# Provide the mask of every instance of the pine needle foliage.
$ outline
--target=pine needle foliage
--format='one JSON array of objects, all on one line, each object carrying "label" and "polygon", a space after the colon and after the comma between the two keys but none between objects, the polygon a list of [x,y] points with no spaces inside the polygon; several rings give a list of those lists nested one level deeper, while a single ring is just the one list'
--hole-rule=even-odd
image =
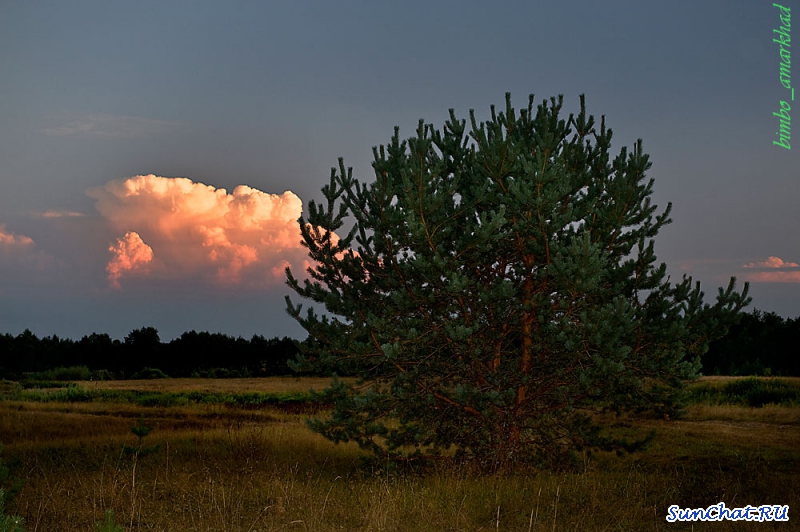
[{"label": "pine needle foliage", "polygon": [[24,519],[17,515],[12,515],[10,516],[5,514],[5,495],[4,490],[0,487],[0,532],[25,532],[23,527]]},{"label": "pine needle foliage", "polygon": [[[749,302],[747,285],[737,293],[734,277],[712,305],[704,303],[701,288],[688,277],[671,284],[664,264],[656,265],[653,237],[670,221],[671,204],[659,214],[651,199],[654,181],[644,177],[651,165],[640,141],[610,157],[611,129],[586,114],[583,95],[578,116],[561,117],[563,96],[535,105],[531,94],[527,109],[515,110],[507,93],[504,113],[491,107],[491,120],[479,123],[471,110],[469,125],[452,111],[442,130],[420,121],[415,136],[401,142],[397,127],[389,145],[373,149],[375,182],[362,185],[341,160],[322,190],[327,204],[308,203],[308,217],[298,221],[313,264],[302,284],[287,267],[287,284],[299,295],[325,307],[325,315],[287,301],[288,312],[309,332],[309,339],[295,367],[361,375],[361,385],[336,382],[324,394],[335,406],[331,419],[311,421],[312,429],[337,442],[354,441],[379,456],[403,459],[455,453],[491,469],[524,462],[545,463],[577,448],[612,445],[590,421],[593,411],[650,408],[673,412],[683,383],[698,376],[700,358],[710,341],[723,335]],[[351,218],[354,224],[343,238],[337,235]]]}]

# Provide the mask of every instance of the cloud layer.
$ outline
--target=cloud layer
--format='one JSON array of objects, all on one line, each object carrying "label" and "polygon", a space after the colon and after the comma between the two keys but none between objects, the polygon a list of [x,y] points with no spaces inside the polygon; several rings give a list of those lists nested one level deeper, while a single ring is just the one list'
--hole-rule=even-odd
[{"label": "cloud layer", "polygon": [[746,280],[753,282],[786,283],[800,283],[800,269],[800,264],[793,262],[788,262],[776,256],[770,256],[766,260],[762,261],[751,262],[743,265],[743,268],[767,270],[749,273],[745,275]]},{"label": "cloud layer", "polygon": [[747,263],[742,267],[747,268],[787,268],[796,267],[800,266],[797,263],[784,261],[778,257],[770,256],[764,261]]},{"label": "cloud layer", "polygon": [[12,252],[16,250],[28,249],[32,247],[34,243],[32,239],[23,235],[18,235],[6,230],[5,224],[0,224],[0,249],[1,249],[7,252]]},{"label": "cloud layer", "polygon": [[52,210],[48,210],[38,214],[39,217],[52,219],[55,218],[68,218],[83,217],[84,214],[77,212],[72,211]]},{"label": "cloud layer", "polygon": [[225,284],[242,284],[250,286],[267,286],[284,283],[284,267],[290,264],[295,271],[305,270],[307,253],[300,243],[301,237],[297,221],[302,212],[302,200],[289,190],[280,195],[270,194],[245,185],[238,186],[231,192],[184,178],[162,177],[150,174],[109,182],[105,186],[88,191],[89,196],[95,199],[98,212],[117,230],[124,233],[110,249],[113,256],[107,267],[108,279],[112,286],[119,287],[121,278],[132,276],[148,276],[171,279],[202,278]]},{"label": "cloud layer", "polygon": [[0,266],[16,266],[28,270],[32,267],[37,270],[43,270],[53,265],[53,257],[47,253],[39,249],[31,238],[27,236],[14,233],[6,229],[6,225],[0,222]]}]

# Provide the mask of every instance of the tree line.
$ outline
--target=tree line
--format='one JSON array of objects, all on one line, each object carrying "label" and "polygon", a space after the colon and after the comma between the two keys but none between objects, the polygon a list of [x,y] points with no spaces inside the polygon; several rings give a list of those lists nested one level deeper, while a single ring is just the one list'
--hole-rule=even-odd
[{"label": "tree line", "polygon": [[711,343],[708,351],[702,358],[703,375],[731,375],[735,376],[760,375],[800,376],[800,317],[786,319],[773,312],[765,312],[755,309],[749,313],[744,314],[739,322],[731,327],[727,335]]},{"label": "tree line", "polygon": [[[40,338],[28,329],[16,336],[7,333],[0,336],[0,377],[17,378],[27,373],[48,371],[54,368],[84,366],[94,373],[105,370],[108,377],[128,378],[142,373],[145,368],[157,369],[171,377],[208,376],[213,377],[294,375],[288,363],[296,358],[303,343],[288,337],[267,338],[256,334],[250,340],[218,333],[189,331],[169,342],[161,342],[157,329],[151,327],[132,330],[122,341],[113,339],[107,334],[92,333],[77,340],[52,335]],[[702,373],[706,375],[771,375],[800,376],[800,318],[784,318],[772,312],[764,312],[756,309],[743,315],[738,324],[732,326],[727,335],[710,343],[708,352],[702,357]]]},{"label": "tree line", "polygon": [[4,378],[20,378],[30,373],[51,371],[55,368],[83,367],[92,372],[94,378],[130,378],[136,376],[158,376],[159,372],[172,377],[204,376],[219,377],[288,375],[294,373],[286,364],[299,353],[298,342],[290,337],[267,338],[258,334],[249,339],[216,333],[190,331],[169,342],[161,342],[157,329],[151,327],[132,330],[122,341],[111,338],[108,334],[94,333],[75,340],[54,335],[40,338],[28,329],[16,336],[7,333],[0,336],[0,375]]}]

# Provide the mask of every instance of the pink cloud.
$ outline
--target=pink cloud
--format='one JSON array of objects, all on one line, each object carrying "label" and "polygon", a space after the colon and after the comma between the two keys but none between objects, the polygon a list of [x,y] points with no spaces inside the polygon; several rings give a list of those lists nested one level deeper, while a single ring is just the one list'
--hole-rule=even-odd
[{"label": "pink cloud", "polygon": [[0,224],[0,248],[5,250],[22,249],[29,249],[34,245],[34,241],[29,237],[22,235],[16,235],[6,230],[5,224]]},{"label": "pink cloud", "polygon": [[746,276],[746,280],[753,282],[785,283],[800,283],[800,271],[774,271],[770,272],[756,272]]},{"label": "pink cloud", "polygon": [[153,260],[153,251],[151,247],[144,243],[140,236],[136,232],[130,231],[117,240],[116,244],[108,248],[113,253],[113,257],[106,267],[109,281],[114,288],[120,288],[119,280],[123,273],[128,272],[140,272],[145,271],[143,267]]},{"label": "pink cloud", "polygon": [[8,265],[15,265],[30,269],[32,265],[36,270],[44,270],[50,267],[54,264],[54,258],[48,253],[39,249],[32,238],[27,236],[13,233],[7,230],[5,224],[0,224],[0,261]]},{"label": "pink cloud", "polygon": [[770,256],[764,261],[747,263],[742,267],[746,268],[784,268],[799,267],[798,263],[784,261],[778,257]]},{"label": "pink cloud", "polygon": [[81,217],[85,216],[81,213],[70,211],[48,210],[41,213],[40,216],[44,218],[53,218],[76,217]]},{"label": "pink cloud", "polygon": [[763,261],[751,262],[743,265],[744,268],[753,269],[765,269],[773,271],[759,271],[745,274],[745,280],[752,282],[779,283],[800,283],[800,270],[794,270],[799,267],[798,263],[785,261],[778,257],[771,256]]},{"label": "pink cloud", "polygon": [[[157,259],[148,263],[147,276],[172,279],[206,279],[220,284],[264,287],[284,283],[283,270],[287,264],[296,272],[303,272],[307,264],[307,251],[300,243],[302,239],[297,221],[302,212],[302,200],[289,190],[277,196],[245,185],[236,186],[230,194],[224,189],[194,182],[186,178],[168,178],[150,174],[113,181],[87,192],[96,202],[97,211],[119,231],[134,234],[147,245]],[[130,270],[117,268],[114,279],[109,268],[109,279],[113,284]],[[116,253],[109,267],[119,258]]]}]

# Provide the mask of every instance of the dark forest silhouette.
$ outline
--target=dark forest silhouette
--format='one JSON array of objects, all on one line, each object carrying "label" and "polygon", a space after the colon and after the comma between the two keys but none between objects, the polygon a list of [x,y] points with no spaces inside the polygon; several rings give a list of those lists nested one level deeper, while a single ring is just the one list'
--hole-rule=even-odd
[{"label": "dark forest silhouette", "polygon": [[743,315],[739,323],[731,327],[727,335],[711,343],[708,352],[702,357],[703,375],[765,375],[800,376],[800,317],[785,319],[773,312],[763,312],[755,309],[751,312]]},{"label": "dark forest silhouette", "polygon": [[297,341],[287,337],[269,339],[256,334],[249,340],[217,333],[189,331],[169,342],[161,342],[157,329],[149,326],[131,331],[122,341],[113,339],[107,334],[93,333],[77,341],[53,335],[39,338],[28,329],[16,336],[9,334],[0,335],[0,375],[6,378],[18,378],[33,372],[45,372],[52,369],[81,366],[89,369],[92,378],[130,378],[139,374],[144,377],[158,375],[151,371],[142,372],[147,368],[157,369],[171,377],[205,376],[214,377],[265,376],[289,375],[294,373],[287,365],[287,361],[294,359],[299,350]]},{"label": "dark forest silhouette", "polygon": [[[58,368],[85,366],[94,378],[123,378],[156,376],[156,372],[142,371],[149,367],[172,377],[206,376],[211,377],[270,376],[295,374],[287,365],[300,351],[300,342],[288,337],[267,338],[255,334],[250,340],[218,333],[188,331],[170,342],[161,342],[156,328],[145,327],[131,331],[122,341],[113,339],[107,334],[96,333],[74,340],[53,335],[39,338],[28,329],[16,336],[7,333],[0,336],[0,377],[19,378],[29,373],[44,372]],[[704,375],[765,375],[800,376],[800,317],[786,319],[772,312],[753,310],[732,327],[726,336],[711,343],[708,351],[702,358]]]}]

